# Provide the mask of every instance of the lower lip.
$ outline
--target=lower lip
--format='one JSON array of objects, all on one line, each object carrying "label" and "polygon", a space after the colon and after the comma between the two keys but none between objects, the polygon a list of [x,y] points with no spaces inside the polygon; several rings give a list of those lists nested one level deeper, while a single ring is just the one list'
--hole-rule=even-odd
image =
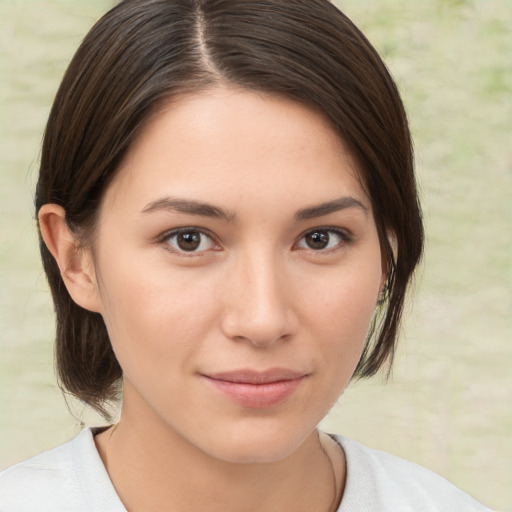
[{"label": "lower lip", "polygon": [[259,409],[268,408],[276,405],[282,402],[287,398],[298,388],[304,377],[293,379],[260,384],[251,384],[218,380],[206,377],[207,381],[219,392],[234,402],[243,407]]}]

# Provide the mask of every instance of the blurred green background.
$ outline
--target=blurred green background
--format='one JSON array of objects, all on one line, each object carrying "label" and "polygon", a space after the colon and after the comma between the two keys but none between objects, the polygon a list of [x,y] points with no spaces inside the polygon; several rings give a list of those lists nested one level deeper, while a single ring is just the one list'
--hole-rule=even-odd
[{"label": "blurred green background", "polygon": [[[426,257],[418,275],[392,377],[387,384],[380,378],[352,385],[323,424],[326,429],[339,432],[431,468],[494,508],[512,511],[512,88],[512,3],[508,0],[343,0],[336,3],[359,25],[385,58],[402,91],[415,137],[416,157],[428,239]],[[113,3],[105,0],[0,0],[0,392],[0,468],[68,440],[80,429],[80,422],[71,416],[54,382],[52,356],[53,314],[49,293],[39,261],[31,195],[37,173],[40,142],[51,101],[69,59],[92,23]],[[86,422],[99,423],[98,418],[73,402],[72,411]]]}]

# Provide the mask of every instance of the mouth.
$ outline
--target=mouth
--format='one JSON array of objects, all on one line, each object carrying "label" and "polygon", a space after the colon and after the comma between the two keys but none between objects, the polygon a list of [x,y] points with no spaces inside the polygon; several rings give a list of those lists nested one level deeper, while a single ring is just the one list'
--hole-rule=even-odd
[{"label": "mouth", "polygon": [[242,407],[260,409],[273,407],[282,402],[296,391],[303,381],[307,378],[308,374],[284,368],[275,368],[263,371],[245,369],[201,375],[214,390],[226,398]]}]

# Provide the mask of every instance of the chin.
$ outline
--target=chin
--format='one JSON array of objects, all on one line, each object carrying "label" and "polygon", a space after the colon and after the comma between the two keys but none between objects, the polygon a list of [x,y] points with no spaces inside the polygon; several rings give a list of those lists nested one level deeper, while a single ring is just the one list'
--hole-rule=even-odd
[{"label": "chin", "polygon": [[222,431],[221,435],[207,444],[206,451],[215,458],[229,463],[242,464],[263,464],[274,463],[284,460],[297,450],[312,433],[315,427],[308,429],[294,429],[279,422],[272,424],[251,420],[244,425],[233,426]]},{"label": "chin", "polygon": [[280,462],[295,452],[298,446],[272,442],[267,440],[264,444],[249,443],[241,444],[233,444],[228,447],[220,447],[215,453],[211,453],[214,457],[227,463],[236,464],[268,464]]}]

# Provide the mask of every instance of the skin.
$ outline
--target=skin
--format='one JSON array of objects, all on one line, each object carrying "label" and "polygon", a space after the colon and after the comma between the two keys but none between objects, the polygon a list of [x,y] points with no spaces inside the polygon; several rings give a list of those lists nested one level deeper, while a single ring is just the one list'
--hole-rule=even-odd
[{"label": "skin", "polygon": [[[130,511],[156,509],[225,511],[326,510],[341,498],[345,477],[343,451],[329,437],[318,437],[316,427],[347,386],[361,354],[369,324],[386,277],[370,202],[359,182],[355,162],[324,116],[291,100],[230,88],[220,88],[180,98],[154,117],[136,141],[104,196],[92,248],[79,251],[65,224],[62,208],[45,204],[39,216],[44,239],[57,260],[70,294],[79,305],[103,315],[115,353],[124,371],[122,416],[116,427],[96,436],[97,447],[120,497]],[[303,375],[296,389],[279,403],[264,407],[243,407],[211,385],[210,374],[238,369],[263,371],[275,367],[293,370]],[[186,228],[201,242],[197,251],[182,251],[175,229]],[[225,213],[214,217],[211,210],[196,211],[182,200],[206,203]],[[310,247],[314,231],[328,241],[327,248]],[[333,211],[310,209],[327,202]],[[336,497],[332,477],[331,462],[335,467]]]}]

